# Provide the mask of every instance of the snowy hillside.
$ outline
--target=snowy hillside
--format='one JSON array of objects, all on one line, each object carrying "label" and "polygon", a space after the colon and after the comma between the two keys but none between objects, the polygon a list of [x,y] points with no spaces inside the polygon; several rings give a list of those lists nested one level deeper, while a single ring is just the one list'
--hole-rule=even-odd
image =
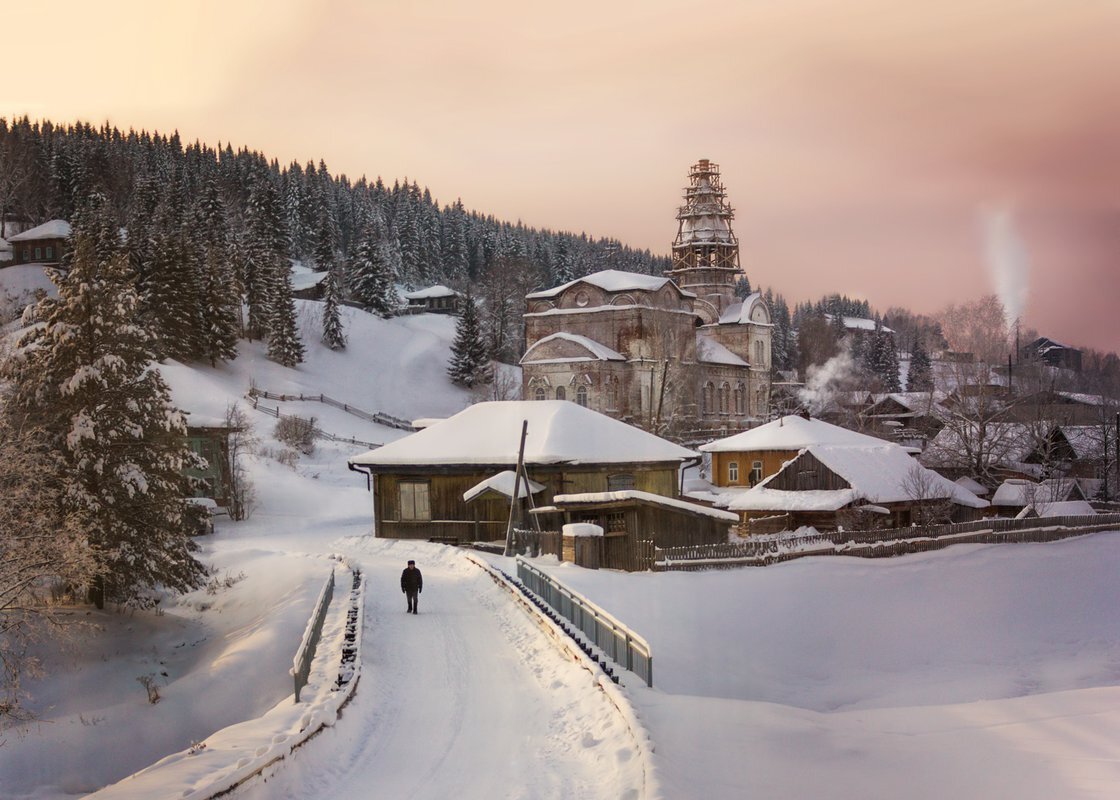
[{"label": "snowy hillside", "polygon": [[[323,443],[291,468],[275,460],[274,419],[244,404],[249,385],[277,393],[324,394],[363,409],[410,418],[447,416],[470,402],[445,374],[455,320],[431,314],[383,320],[346,308],[349,347],[336,354],[317,344],[316,302],[300,304],[308,360],[295,370],[266,361],[261,345],[242,342],[240,358],[217,369],[168,363],[162,367],[178,402],[198,421],[223,417],[229,403],[243,403],[262,446],[248,464],[257,495],[256,511],[243,523],[219,519],[215,535],[200,540],[215,585],[164,602],[161,614],[76,611],[73,618],[96,627],[76,630],[69,648],[42,650],[47,676],[30,684],[40,723],[0,732],[0,796],[41,800],[87,793],[210,736],[217,729],[261,714],[291,696],[288,667],[333,554],[361,567],[368,580],[361,683],[338,722],[298,750],[268,778],[239,789],[233,797],[642,798],[1112,798],[1120,782],[1120,535],[1099,534],[1047,545],[961,546],[919,556],[871,561],[833,557],[727,572],[634,574],[584,570],[545,559],[539,565],[633,626],[654,648],[654,689],[624,672],[623,696],[637,714],[637,731],[576,664],[460,551],[441,545],[371,539],[370,499],[362,477],[346,470],[346,458],[365,448]],[[281,403],[283,412],[316,417],[325,431],[379,444],[405,435],[316,402]],[[426,576],[418,617],[407,616],[396,581],[407,558],[415,558]],[[137,677],[155,675],[161,702],[150,705]],[[510,572],[508,559],[486,558]]]}]

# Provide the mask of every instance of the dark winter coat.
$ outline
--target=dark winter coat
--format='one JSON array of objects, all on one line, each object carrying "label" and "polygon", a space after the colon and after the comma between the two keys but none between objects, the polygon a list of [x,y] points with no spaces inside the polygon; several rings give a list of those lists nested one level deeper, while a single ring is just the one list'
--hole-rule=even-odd
[{"label": "dark winter coat", "polygon": [[422,592],[423,581],[421,572],[418,568],[412,567],[406,567],[401,576],[401,588],[403,592],[407,592],[411,591],[418,592]]}]

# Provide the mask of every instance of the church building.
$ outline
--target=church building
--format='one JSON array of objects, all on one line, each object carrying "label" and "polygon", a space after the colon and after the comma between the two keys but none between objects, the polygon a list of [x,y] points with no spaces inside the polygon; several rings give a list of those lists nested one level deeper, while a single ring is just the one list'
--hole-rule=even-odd
[{"label": "church building", "polygon": [[594,273],[553,288],[528,294],[525,318],[526,353],[522,359],[524,400],[565,399],[678,441],[700,441],[752,427],[768,419],[769,409],[772,325],[770,310],[757,292],[739,300],[734,285],[741,276],[738,242],[731,226],[733,216],[716,165],[704,159],[691,168],[682,206],[677,213],[678,231],[672,250],[672,268],[662,277],[608,270]]}]

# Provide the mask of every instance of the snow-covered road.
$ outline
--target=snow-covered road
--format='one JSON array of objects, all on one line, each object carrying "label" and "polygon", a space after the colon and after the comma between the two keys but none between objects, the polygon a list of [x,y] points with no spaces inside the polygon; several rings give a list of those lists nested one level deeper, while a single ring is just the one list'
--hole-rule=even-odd
[{"label": "snow-covered road", "polygon": [[[367,539],[344,540],[342,551],[362,567],[368,582],[363,650],[363,673],[353,701],[345,708],[337,724],[298,750],[271,776],[243,788],[239,795],[248,798],[476,798],[645,798],[648,775],[629,728],[589,671],[565,657],[509,594],[458,550],[439,546]],[[415,558],[425,577],[419,615],[406,614],[398,577],[408,558]]]}]

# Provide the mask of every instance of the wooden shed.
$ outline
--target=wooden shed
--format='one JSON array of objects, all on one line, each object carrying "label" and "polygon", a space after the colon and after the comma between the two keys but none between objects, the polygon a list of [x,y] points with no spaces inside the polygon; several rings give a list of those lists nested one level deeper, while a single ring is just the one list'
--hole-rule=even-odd
[{"label": "wooden shed", "polygon": [[599,567],[631,571],[644,571],[652,568],[655,547],[662,548],[727,542],[739,520],[738,514],[682,500],[635,490],[578,493],[557,495],[550,506],[537,509],[535,513],[541,520],[541,527],[554,530],[573,523],[592,523],[604,529],[603,537],[592,541],[601,549],[597,555],[597,563]]}]

